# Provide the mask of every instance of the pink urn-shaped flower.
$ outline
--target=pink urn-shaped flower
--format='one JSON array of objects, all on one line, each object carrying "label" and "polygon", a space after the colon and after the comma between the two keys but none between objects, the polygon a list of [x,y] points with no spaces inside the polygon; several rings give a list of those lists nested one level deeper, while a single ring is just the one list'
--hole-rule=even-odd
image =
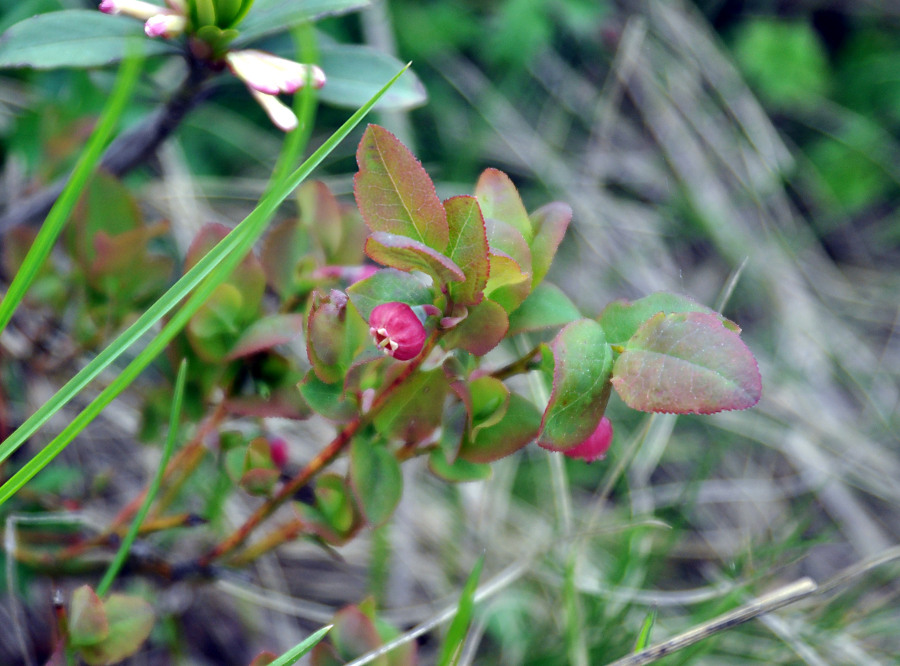
[{"label": "pink urn-shaped flower", "polygon": [[373,309],[369,320],[370,332],[374,339],[376,345],[386,354],[402,362],[416,357],[422,350],[427,336],[424,326],[410,306],[404,303],[396,302],[381,304]]},{"label": "pink urn-shaped flower", "polygon": [[586,440],[572,448],[563,451],[563,454],[571,458],[581,459],[589,463],[604,458],[610,446],[613,436],[613,428],[609,419],[604,415],[593,433]]}]

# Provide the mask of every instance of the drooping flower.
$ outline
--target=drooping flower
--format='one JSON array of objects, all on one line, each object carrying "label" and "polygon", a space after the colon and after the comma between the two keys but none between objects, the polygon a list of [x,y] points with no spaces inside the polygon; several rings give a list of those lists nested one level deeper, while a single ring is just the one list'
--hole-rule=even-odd
[{"label": "drooping flower", "polygon": [[581,443],[572,448],[563,451],[564,455],[571,458],[583,460],[590,463],[596,460],[604,458],[610,446],[613,436],[613,428],[609,419],[604,415],[593,433]]},{"label": "drooping flower", "polygon": [[402,362],[416,357],[422,350],[427,336],[424,326],[410,306],[404,303],[392,302],[379,305],[373,309],[369,319],[370,331],[376,345],[386,354]]}]

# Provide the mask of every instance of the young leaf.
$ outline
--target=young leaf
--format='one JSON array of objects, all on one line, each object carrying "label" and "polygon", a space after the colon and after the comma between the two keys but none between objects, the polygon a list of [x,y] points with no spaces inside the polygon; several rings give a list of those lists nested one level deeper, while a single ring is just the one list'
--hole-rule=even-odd
[{"label": "young leaf", "polygon": [[85,662],[92,666],[105,666],[117,663],[138,651],[143,643],[149,635],[154,623],[154,613],[149,604],[139,597],[113,594],[104,603],[104,609],[109,622],[109,635],[99,643],[81,648],[81,653]]},{"label": "young leaf", "polygon": [[452,463],[448,462],[447,458],[443,450],[437,448],[430,453],[428,461],[429,471],[439,478],[451,483],[477,481],[489,479],[492,474],[492,468],[487,464],[476,463],[458,458]]},{"label": "young leaf", "polygon": [[388,302],[401,302],[413,306],[433,303],[435,297],[432,289],[423,283],[422,279],[415,275],[393,269],[382,269],[369,277],[350,286],[347,290],[350,300],[365,321],[369,320],[372,310],[379,305]]},{"label": "young leaf", "polygon": [[711,414],[719,411],[745,409],[754,406],[761,397],[761,379],[755,358],[737,334],[725,326],[717,315],[700,312],[675,313],[667,315],[660,312],[644,323],[626,344],[613,369],[612,383],[623,400],[632,408],[649,412]]},{"label": "young leaf", "polygon": [[443,205],[447,213],[449,232],[449,241],[446,255],[457,265],[464,268],[465,280],[462,284],[450,284],[450,293],[453,303],[466,306],[475,305],[481,302],[489,274],[488,245],[485,224],[477,200],[469,196],[457,196],[444,201]]},{"label": "young leaf", "polygon": [[383,445],[357,436],[351,444],[350,459],[350,480],[361,509],[367,520],[373,526],[381,525],[390,518],[402,495],[403,479],[399,463],[391,452]]},{"label": "young leaf", "polygon": [[510,329],[508,334],[512,336],[518,333],[562,326],[581,318],[581,313],[571,300],[556,286],[547,282],[543,282],[535,288],[518,308],[510,314]]},{"label": "young leaf", "polygon": [[505,309],[491,299],[485,298],[481,303],[469,309],[468,316],[453,328],[446,332],[442,339],[442,343],[446,349],[461,348],[477,356],[481,356],[488,353],[502,341],[508,330],[509,324],[508,316]]},{"label": "young leaf", "polygon": [[99,597],[91,587],[83,584],[72,593],[68,616],[70,641],[73,646],[85,646],[97,644],[109,635],[109,624],[102,602]]},{"label": "young leaf", "polygon": [[509,404],[503,418],[495,425],[479,430],[473,441],[464,441],[457,458],[475,463],[489,463],[514,453],[534,439],[538,432],[541,421],[541,415],[538,409],[529,401],[515,393],[509,395]]},{"label": "young leaf", "polygon": [[553,202],[542,207],[530,215],[530,219],[535,231],[531,244],[533,280],[532,285],[536,287],[544,278],[549,270],[558,248],[564,236],[572,216],[572,210],[567,204],[560,202]]},{"label": "young leaf", "polygon": [[475,194],[481,207],[484,217],[499,221],[511,226],[519,231],[529,245],[533,236],[531,223],[517,190],[512,182],[505,173],[496,169],[489,168],[482,173],[476,185]]},{"label": "young leaf", "polygon": [[110,16],[95,10],[72,9],[41,14],[26,19],[12,26],[0,36],[0,68],[28,67],[37,69],[98,67],[114,63],[126,57],[130,42],[139,41],[144,56],[178,52],[165,40],[149,40],[145,37],[140,23],[124,16]]},{"label": "young leaf", "polygon": [[449,628],[436,663],[440,666],[456,666],[459,662],[465,642],[475,603],[475,596],[484,561],[483,554],[478,559],[464,586],[457,608],[457,612]]},{"label": "young leaf", "polygon": [[599,315],[598,320],[603,328],[609,343],[618,345],[627,342],[637,331],[641,325],[657,313],[669,314],[683,312],[701,312],[718,316],[726,326],[738,333],[740,328],[708,307],[686,296],[664,292],[656,292],[633,302],[626,300],[619,300],[609,303]]},{"label": "young leaf", "polygon": [[426,245],[411,238],[390,233],[376,231],[371,234],[365,243],[365,252],[373,260],[383,265],[406,271],[417,270],[432,276],[438,284],[445,284],[449,282],[462,282],[466,279],[463,271],[450,259]]},{"label": "young leaf", "polygon": [[354,190],[358,207],[370,229],[408,237],[442,253],[448,244],[449,233],[445,210],[435,191],[434,184],[420,163],[398,139],[385,129],[376,125],[369,125],[362,138],[357,153],[359,170],[354,179]]},{"label": "young leaf", "polygon": [[581,319],[565,326],[551,343],[554,360],[554,376],[552,392],[542,420],[538,444],[552,450],[564,450],[580,444],[596,429],[605,408],[604,391],[608,391],[608,383],[612,362],[612,353],[600,325],[589,319]]}]

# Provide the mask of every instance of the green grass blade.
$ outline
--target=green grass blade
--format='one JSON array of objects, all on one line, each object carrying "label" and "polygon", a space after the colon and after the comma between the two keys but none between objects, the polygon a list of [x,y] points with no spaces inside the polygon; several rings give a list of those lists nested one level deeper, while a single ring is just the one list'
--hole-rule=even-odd
[{"label": "green grass blade", "polygon": [[125,59],[122,63],[110,97],[91,136],[88,141],[60,195],[50,210],[21,266],[14,277],[0,304],[0,333],[4,330],[50,252],[79,199],[84,188],[100,159],[106,145],[111,137],[129,99],[140,74],[143,58],[137,54]]},{"label": "green grass blade", "polygon": [[303,656],[325,637],[325,636],[331,629],[333,625],[328,625],[315,632],[306,639],[296,646],[283,654],[278,658],[270,663],[269,666],[288,666],[293,664]]},{"label": "green grass blade", "polygon": [[437,662],[438,666],[454,666],[459,662],[465,642],[474,608],[474,598],[483,565],[484,557],[483,554],[477,561],[464,586],[458,605],[456,614],[449,628]]},{"label": "green grass blade", "polygon": [[635,643],[634,650],[635,653],[642,651],[649,645],[651,632],[656,620],[657,612],[657,608],[653,606],[644,621]]},{"label": "green grass blade", "polygon": [[[0,461],[6,457],[57,410],[176,304],[185,294],[171,295],[190,276],[194,276],[198,267],[206,266],[207,270],[190,282],[191,287],[204,280],[187,302],[122,372],[56,437],[0,487],[0,506],[67,446],[71,440],[149,365],[182,328],[218,285],[225,280],[260,236],[277,208],[291,193],[358,124],[377,101],[407,69],[408,64],[371,99],[355,113],[299,167],[267,194],[253,212],[206,255],[133,325],[69,382],[0,446]],[[150,312],[158,313],[152,321],[145,322]],[[142,322],[146,323],[145,328],[133,332]]]},{"label": "green grass blade", "polygon": [[185,387],[187,372],[187,359],[181,363],[176,380],[170,415],[169,431],[160,462],[155,475],[148,489],[143,503],[133,520],[115,556],[106,573],[96,589],[96,594],[101,598],[106,594],[125,561],[141,526],[160,488],[165,470],[174,451],[176,443]]}]

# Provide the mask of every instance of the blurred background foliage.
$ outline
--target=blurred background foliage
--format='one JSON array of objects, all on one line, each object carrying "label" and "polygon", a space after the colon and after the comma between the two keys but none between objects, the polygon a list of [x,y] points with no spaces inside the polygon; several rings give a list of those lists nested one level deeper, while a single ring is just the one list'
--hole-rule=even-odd
[{"label": "blurred background foliage", "polygon": [[[474,663],[605,663],[630,651],[650,607],[659,609],[652,638],[663,639],[806,574],[821,582],[850,565],[890,555],[900,536],[900,453],[898,449],[900,198],[900,8],[895,4],[864,0],[642,2],[634,0],[388,0],[360,14],[322,20],[319,39],[362,42],[412,62],[430,97],[423,107],[376,116],[422,159],[443,197],[463,192],[483,168],[494,165],[513,176],[529,208],[555,198],[573,205],[574,224],[550,275],[587,314],[616,298],[634,298],[659,289],[686,293],[737,320],[762,366],[765,396],[757,409],[705,418],[638,415],[610,403],[617,436],[607,461],[590,465],[566,461],[565,502],[551,485],[546,452],[533,450],[495,464],[492,481],[448,487],[405,465],[405,496],[393,522],[330,559],[309,543],[291,543],[238,578],[192,592],[176,584],[157,592],[166,616],[141,663],[247,663],[259,646],[285,649],[301,629],[327,621],[334,609],[372,593],[397,627],[410,628],[453,600],[479,552],[487,552],[483,578],[496,586],[480,608],[466,657]],[[202,223],[238,221],[260,194],[281,138],[235,82],[217,86],[150,164],[126,177],[148,220],[169,220],[172,238],[150,238],[147,246],[179,261]],[[890,562],[849,579],[843,587],[661,659],[664,664],[888,664],[900,653],[897,566]],[[0,203],[9,202],[67,172],[110,86],[112,71],[0,71]],[[132,496],[152,463],[108,451],[111,438],[133,452],[136,400],[127,401],[29,488],[111,514]],[[4,428],[29,412],[79,358],[70,339],[81,340],[62,319],[17,323],[32,352],[4,365]],[[151,63],[126,123],[148,114],[178,74],[173,64]],[[25,570],[19,576],[35,641],[47,631],[47,582]],[[350,194],[355,141],[346,141],[319,174],[340,194]],[[25,0],[0,10],[0,30],[32,12],[91,5],[73,0]],[[314,422],[285,429],[297,459],[308,459],[322,440]],[[321,141],[347,112],[322,106],[312,142]],[[16,645],[0,635],[0,663],[19,663]],[[435,642],[422,644],[425,663]]]}]

